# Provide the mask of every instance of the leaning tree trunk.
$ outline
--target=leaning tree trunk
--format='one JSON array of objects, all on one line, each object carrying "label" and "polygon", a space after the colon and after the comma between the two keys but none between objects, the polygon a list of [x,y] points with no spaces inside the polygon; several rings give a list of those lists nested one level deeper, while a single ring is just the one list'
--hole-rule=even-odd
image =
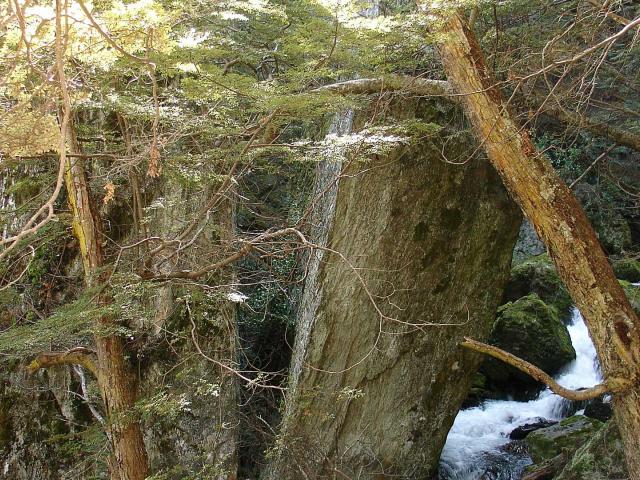
[{"label": "leaning tree trunk", "polygon": [[444,36],[439,47],[443,63],[451,84],[461,96],[466,113],[491,161],[513,197],[534,226],[548,248],[561,277],[584,317],[600,358],[605,379],[612,390],[627,389],[615,395],[613,402],[616,420],[623,438],[629,472],[632,479],[640,479],[640,390],[638,384],[640,362],[640,323],[612,270],[594,232],[577,200],[555,172],[548,159],[536,149],[526,132],[520,129],[511,116],[485,65],[482,52],[472,33],[459,13],[444,19]]},{"label": "leaning tree trunk", "polygon": [[[314,241],[331,248],[333,252],[317,250],[311,254],[296,334],[287,406],[280,436],[266,477],[271,479],[370,478],[424,478],[435,470],[448,431],[467,392],[478,358],[456,346],[465,335],[487,336],[508,274],[520,217],[486,159],[472,159],[460,165],[443,161],[442,150],[451,158],[471,155],[468,138],[457,137],[443,147],[441,138],[395,145],[389,154],[370,154],[365,161],[347,157],[362,147],[357,142],[343,160],[327,160],[320,165],[316,193],[325,192],[316,209]],[[426,122],[446,120],[431,103],[422,110]],[[332,133],[348,134],[344,125]]]},{"label": "leaning tree trunk", "polygon": [[[147,457],[139,422],[135,419],[128,418],[136,400],[136,381],[127,359],[126,345],[122,336],[112,332],[119,325],[111,316],[107,315],[100,319],[95,337],[97,364],[97,379],[108,417],[108,435],[112,448],[112,457],[110,463],[111,477],[115,480],[144,480],[148,472]],[[104,263],[101,245],[100,224],[92,202],[83,164],[78,157],[68,158],[65,182],[68,194],[68,200],[73,216],[73,231],[79,243],[87,287],[101,287]],[[70,127],[69,142],[72,149],[78,151],[73,131]],[[109,301],[109,297],[102,293],[97,293],[97,301],[106,305]]]}]

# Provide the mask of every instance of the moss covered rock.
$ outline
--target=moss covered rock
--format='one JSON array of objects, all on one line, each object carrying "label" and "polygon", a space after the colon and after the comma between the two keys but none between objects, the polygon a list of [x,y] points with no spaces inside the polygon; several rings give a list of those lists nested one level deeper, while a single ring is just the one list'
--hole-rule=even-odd
[{"label": "moss covered rock", "polygon": [[553,480],[599,480],[616,479],[621,480],[629,478],[626,469],[623,448],[618,429],[614,421],[609,421],[603,426],[584,445],[580,446],[560,473]]},{"label": "moss covered rock", "polygon": [[640,315],[640,287],[633,285],[629,282],[622,280],[620,282],[632,306],[637,314]]},{"label": "moss covered rock", "polygon": [[503,298],[503,303],[512,302],[531,293],[537,294],[541,300],[557,309],[561,319],[569,319],[571,310],[572,301],[557,273],[555,268],[548,255],[544,254],[533,257],[515,266],[512,270]]},{"label": "moss covered rock", "polygon": [[623,280],[630,282],[640,282],[640,263],[638,260],[625,258],[626,259],[621,259],[613,263],[613,268],[617,278]]},{"label": "moss covered rock", "polygon": [[568,418],[555,425],[535,431],[527,436],[526,440],[530,454],[534,462],[539,463],[553,458],[562,453],[570,454],[587,443],[602,426],[604,424],[598,420],[578,415]]},{"label": "moss covered rock", "polygon": [[[562,367],[575,358],[575,353],[566,327],[560,320],[556,309],[547,305],[534,293],[500,307],[490,339],[491,344],[516,355],[532,363],[552,375],[558,372]],[[525,386],[536,386],[536,382],[531,377],[500,361],[490,358],[484,362],[481,372],[485,375],[493,390],[501,390],[511,394]]]},{"label": "moss covered rock", "polygon": [[632,244],[632,236],[630,227],[627,221],[621,214],[611,211],[604,213],[591,211],[587,208],[587,214],[593,226],[596,231],[601,244],[605,251],[609,254],[617,254],[629,248]]}]

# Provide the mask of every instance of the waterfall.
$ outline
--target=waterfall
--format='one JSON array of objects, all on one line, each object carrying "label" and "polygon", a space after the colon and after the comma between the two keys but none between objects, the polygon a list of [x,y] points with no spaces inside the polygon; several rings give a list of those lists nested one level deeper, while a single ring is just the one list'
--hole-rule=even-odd
[{"label": "waterfall", "polygon": [[[459,412],[449,433],[441,456],[440,477],[447,480],[476,480],[486,474],[490,474],[490,478],[497,480],[519,479],[523,469],[531,462],[527,455],[504,447],[510,442],[509,433],[518,427],[542,419],[561,420],[567,413],[568,401],[546,389],[540,393],[536,399],[526,402],[520,402],[508,400],[490,400],[479,406],[463,410]],[[572,314],[572,321],[568,328],[572,344],[576,352],[576,359],[566,366],[555,378],[563,386],[574,389],[591,387],[601,381],[601,375],[594,347],[583,319],[578,310],[574,308]]]}]

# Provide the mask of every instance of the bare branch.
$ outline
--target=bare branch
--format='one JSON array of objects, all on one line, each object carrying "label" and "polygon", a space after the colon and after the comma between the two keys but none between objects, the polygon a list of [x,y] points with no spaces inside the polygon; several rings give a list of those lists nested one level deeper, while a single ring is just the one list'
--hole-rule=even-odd
[{"label": "bare branch", "polygon": [[626,146],[640,152],[640,135],[634,133],[614,126],[610,123],[604,123],[574,112],[570,112],[565,109],[556,106],[546,105],[543,113],[553,117],[562,123],[575,126],[600,136],[608,138],[620,145]]},{"label": "bare branch", "polygon": [[493,346],[465,337],[463,342],[459,345],[471,350],[489,355],[502,361],[516,368],[548,386],[552,392],[570,400],[577,401],[587,400],[596,398],[606,393],[622,393],[632,387],[632,382],[621,378],[611,378],[603,383],[587,389],[577,391],[565,388],[559,384],[549,375],[534,365],[516,356],[497,347]]},{"label": "bare branch", "polygon": [[588,0],[589,3],[595,7],[603,11],[604,15],[610,18],[620,24],[625,26],[630,24],[631,22],[630,20],[609,10],[607,6],[602,4],[597,0]]},{"label": "bare branch", "polygon": [[390,91],[396,91],[424,96],[445,96],[449,97],[455,95],[447,81],[427,79],[401,75],[391,75],[386,77],[374,78],[368,78],[345,81],[324,86],[311,90],[314,92],[328,91],[343,94],[367,94],[380,93]]},{"label": "bare branch", "polygon": [[40,354],[27,366],[29,373],[33,374],[43,368],[49,368],[54,366],[67,365],[79,365],[90,371],[97,379],[99,372],[95,360],[94,352],[84,347],[78,347],[64,352],[49,352]]},{"label": "bare branch", "polygon": [[584,172],[569,185],[569,189],[571,189],[581,181],[596,165],[601,159],[605,158],[608,154],[616,145],[612,145],[604,152],[600,155],[586,168]]}]

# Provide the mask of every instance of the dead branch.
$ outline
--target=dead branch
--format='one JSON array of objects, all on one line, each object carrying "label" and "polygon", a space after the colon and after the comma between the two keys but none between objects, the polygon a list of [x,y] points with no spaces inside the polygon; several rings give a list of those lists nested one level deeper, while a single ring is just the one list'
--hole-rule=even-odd
[{"label": "dead branch", "polygon": [[516,356],[497,347],[480,342],[464,336],[464,340],[460,345],[471,350],[489,355],[502,361],[529,375],[538,381],[548,386],[552,392],[570,400],[577,401],[588,400],[596,398],[606,393],[622,393],[630,388],[633,382],[622,378],[611,378],[602,383],[590,388],[582,390],[573,390],[565,388],[556,382],[552,377],[536,366]]},{"label": "dead branch", "polygon": [[599,136],[606,137],[620,145],[628,147],[640,152],[640,135],[634,133],[614,126],[610,123],[601,122],[575,112],[570,112],[563,108],[557,106],[545,105],[543,113],[552,117],[565,124],[571,125],[591,132]]},{"label": "dead branch", "polygon": [[296,228],[286,228],[273,232],[269,232],[259,235],[250,241],[245,242],[243,246],[237,251],[231,255],[217,262],[211,264],[197,271],[185,270],[180,270],[160,275],[154,275],[144,274],[142,278],[160,281],[164,281],[172,279],[184,279],[195,280],[202,277],[208,273],[225,267],[246,256],[258,245],[263,242],[289,235],[300,237],[301,233]]},{"label": "dead branch", "polygon": [[597,0],[588,0],[589,3],[595,7],[603,11],[604,15],[610,18],[616,22],[620,24],[625,26],[630,24],[632,21],[622,16],[617,14],[609,9],[607,5],[601,3]]},{"label": "dead branch", "polygon": [[421,78],[402,75],[391,75],[386,77],[374,78],[367,78],[352,80],[326,85],[312,90],[314,92],[321,92],[326,91],[343,94],[372,94],[386,92],[400,92],[414,94],[422,96],[441,96],[452,97],[454,93],[447,81]]},{"label": "dead branch", "polygon": [[34,374],[40,369],[63,365],[79,365],[90,371],[97,379],[99,371],[95,361],[95,352],[84,347],[77,347],[64,352],[51,352],[39,354],[27,367],[30,374]]}]

